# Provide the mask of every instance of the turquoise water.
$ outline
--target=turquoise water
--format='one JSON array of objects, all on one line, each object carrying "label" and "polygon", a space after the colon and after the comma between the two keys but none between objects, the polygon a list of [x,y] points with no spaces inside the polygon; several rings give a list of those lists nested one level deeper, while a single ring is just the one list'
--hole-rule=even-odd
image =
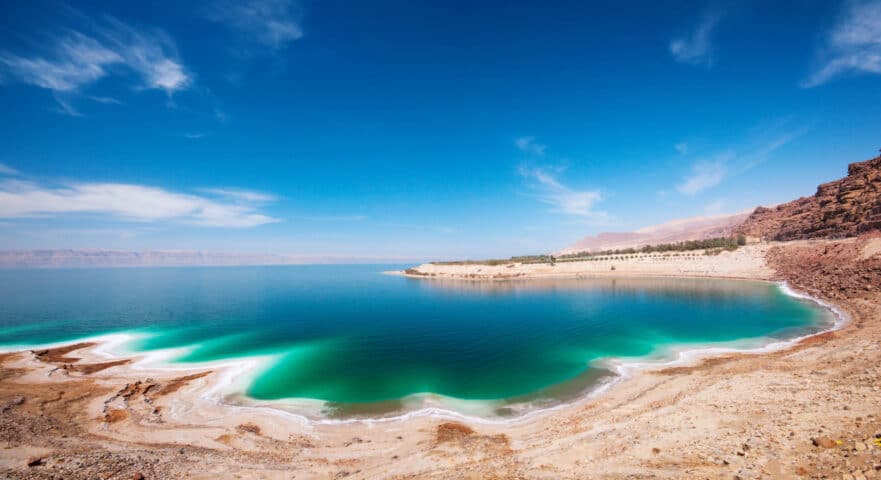
[{"label": "turquoise water", "polygon": [[596,362],[605,358],[660,355],[667,348],[764,338],[788,338],[828,327],[831,315],[810,303],[784,295],[776,285],[758,282],[697,279],[572,279],[496,282],[492,283],[421,280],[379,274],[399,266],[320,266],[31,270],[0,270],[0,345],[36,345],[116,332],[132,332],[142,335],[127,347],[138,351],[183,348],[173,362],[190,363],[269,354],[273,360],[248,380],[245,393],[255,399],[318,399],[327,401],[328,411],[350,413],[398,409],[402,398],[425,392],[466,400],[551,401],[577,395],[610,374]]}]

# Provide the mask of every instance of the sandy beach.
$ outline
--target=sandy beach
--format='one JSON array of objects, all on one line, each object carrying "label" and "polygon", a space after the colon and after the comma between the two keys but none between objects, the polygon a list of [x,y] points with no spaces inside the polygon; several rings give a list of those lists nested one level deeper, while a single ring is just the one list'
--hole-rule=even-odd
[{"label": "sandy beach", "polygon": [[850,319],[839,329],[810,337],[785,348],[759,353],[728,353],[633,372],[600,394],[554,410],[516,420],[490,421],[446,415],[422,415],[385,421],[311,422],[273,408],[233,406],[221,402],[219,392],[241,374],[242,365],[222,364],[187,370],[155,367],[143,357],[124,358],[108,357],[105,345],[88,342],[42,350],[2,353],[0,376],[0,475],[6,478],[686,478],[881,478],[881,296],[877,291],[881,262],[881,238],[877,236],[837,241],[807,241],[753,245],[712,256],[701,255],[516,266],[419,266],[417,277],[478,280],[569,275],[636,275],[699,276],[786,281],[793,289],[834,305]]}]

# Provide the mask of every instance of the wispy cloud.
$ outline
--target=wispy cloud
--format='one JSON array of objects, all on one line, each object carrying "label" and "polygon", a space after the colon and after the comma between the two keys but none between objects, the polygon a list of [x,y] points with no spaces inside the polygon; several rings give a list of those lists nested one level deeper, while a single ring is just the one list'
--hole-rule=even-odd
[{"label": "wispy cloud", "polygon": [[360,222],[366,220],[368,217],[364,215],[298,215],[290,218],[303,220],[314,221],[341,222]]},{"label": "wispy cloud", "polygon": [[115,98],[107,96],[90,96],[85,97],[88,99],[97,103],[105,104],[118,105],[123,105],[123,102]]},{"label": "wispy cloud", "polygon": [[824,44],[817,53],[817,66],[802,83],[802,87],[809,88],[823,84],[840,75],[851,73],[864,73],[881,74],[881,1],[873,0],[871,1],[851,1],[846,3],[837,23],[826,36]]},{"label": "wispy cloud", "polygon": [[7,165],[0,163],[0,175],[4,175],[13,176],[19,175],[19,171]]},{"label": "wispy cloud", "polygon": [[108,27],[99,29],[100,33],[112,47],[123,59],[126,66],[140,75],[143,81],[142,87],[150,89],[161,89],[170,94],[178,90],[185,88],[191,84],[192,77],[179,60],[175,45],[171,37],[161,30],[139,30],[111,17],[107,17]]},{"label": "wispy cloud", "polygon": [[231,200],[250,203],[267,203],[277,201],[278,197],[274,195],[263,192],[252,190],[233,188],[212,188],[210,189],[203,189],[204,192],[227,198]]},{"label": "wispy cloud", "polygon": [[[19,55],[4,50],[0,52],[0,73],[24,83],[52,91],[61,112],[71,115],[80,115],[70,102],[71,97],[106,77],[131,72],[135,73],[139,81],[134,87],[141,89],[155,89],[164,91],[169,95],[192,84],[192,76],[179,59],[174,43],[163,30],[139,30],[111,17],[106,17],[100,22],[94,22],[88,33],[69,29],[65,29],[50,35],[44,50],[27,55]],[[89,96],[91,100],[106,103],[118,103],[109,97]]]},{"label": "wispy cloud", "polygon": [[105,215],[122,221],[139,222],[174,221],[195,225],[213,227],[247,228],[280,221],[260,212],[258,204],[272,196],[259,197],[261,202],[252,201],[255,197],[241,194],[233,201],[226,195],[209,196],[175,192],[156,187],[132,184],[110,183],[67,183],[56,185],[10,179],[0,180],[0,218],[29,218],[77,214],[94,214]]},{"label": "wispy cloud", "polygon": [[224,124],[228,123],[230,120],[230,116],[223,110],[219,108],[215,107],[213,112],[216,119],[219,123]]},{"label": "wispy cloud", "polygon": [[720,15],[716,12],[707,12],[701,18],[698,24],[693,31],[686,35],[672,40],[669,45],[669,50],[674,60],[681,63],[696,65],[712,66],[714,60],[713,51],[712,38],[720,19]]},{"label": "wispy cloud", "polygon": [[[766,131],[761,134],[758,139],[753,139],[740,148],[742,153],[738,153],[733,149],[724,150],[708,158],[701,158],[691,165],[690,171],[676,187],[677,191],[685,195],[693,196],[717,186],[729,177],[739,175],[756,167],[767,161],[773,153],[802,135],[806,132],[806,127],[779,132],[773,132],[770,136]],[[765,129],[772,130],[779,128],[769,125]]]},{"label": "wispy cloud", "polygon": [[765,139],[764,143],[754,148],[741,158],[740,171],[746,171],[755,167],[767,161],[772,153],[796,139],[807,132],[808,128],[801,128],[795,130],[779,133],[769,138]]},{"label": "wispy cloud", "polygon": [[552,212],[582,217],[586,219],[599,220],[604,220],[608,218],[607,212],[594,210],[594,206],[603,199],[602,194],[596,190],[574,190],[565,185],[557,178],[558,172],[553,172],[543,168],[534,168],[520,167],[519,174],[529,182],[529,187],[538,192],[536,196],[538,200],[553,207]]},{"label": "wispy cloud", "polygon": [[683,155],[687,154],[689,151],[689,144],[686,142],[681,142],[674,145],[675,150],[679,153]]},{"label": "wispy cloud", "polygon": [[217,2],[209,15],[209,19],[224,24],[246,36],[250,41],[268,48],[272,51],[277,51],[303,36],[303,32],[295,13],[295,3],[290,0],[251,0],[243,2],[223,1]]},{"label": "wispy cloud", "polygon": [[538,156],[543,156],[547,147],[543,144],[538,143],[533,136],[519,137],[514,142],[516,147],[522,152]]},{"label": "wispy cloud", "polygon": [[194,140],[205,138],[205,137],[210,136],[210,133],[198,132],[190,132],[182,134],[180,136],[187,139]]},{"label": "wispy cloud", "polygon": [[116,52],[110,49],[93,38],[75,31],[69,31],[54,39],[50,58],[40,57],[24,57],[5,52],[0,53],[0,62],[7,73],[28,84],[54,91],[71,91],[96,81],[109,73],[108,69],[111,65],[121,63],[123,58]]},{"label": "wispy cloud", "polygon": [[722,182],[725,177],[727,170],[726,164],[733,156],[733,152],[726,152],[709,161],[703,160],[693,164],[691,173],[676,187],[679,192],[686,195],[692,196],[715,186]]}]

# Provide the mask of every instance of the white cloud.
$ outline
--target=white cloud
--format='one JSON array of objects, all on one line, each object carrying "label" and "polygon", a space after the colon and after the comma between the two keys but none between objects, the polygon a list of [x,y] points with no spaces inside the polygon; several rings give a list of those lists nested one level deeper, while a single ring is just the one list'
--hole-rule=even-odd
[{"label": "white cloud", "polygon": [[[109,76],[133,71],[139,79],[138,88],[163,90],[169,95],[190,85],[193,78],[179,60],[173,40],[161,30],[139,30],[109,16],[101,23],[94,23],[90,34],[68,29],[60,32],[50,38],[43,53],[24,56],[0,50],[0,71],[21,82],[52,91],[63,114],[80,115],[70,104],[68,95],[72,95]],[[91,96],[92,100],[104,103],[116,103],[119,101],[107,97]]]},{"label": "white cloud", "polygon": [[740,153],[736,153],[734,148],[730,148],[708,158],[699,159],[691,165],[691,170],[676,187],[677,191],[685,195],[692,196],[719,185],[727,178],[742,174],[768,161],[772,154],[805,133],[807,128],[784,127],[785,122],[764,123],[755,129],[759,134],[737,146]]},{"label": "white cloud", "polygon": [[70,99],[72,95],[66,92],[54,91],[52,95],[57,104],[57,108],[53,110],[57,113],[74,117],[84,117],[84,115],[71,104]]},{"label": "white cloud", "polygon": [[342,222],[360,222],[366,220],[368,217],[364,215],[300,215],[291,218],[313,221]]},{"label": "white cloud", "polygon": [[54,186],[29,181],[9,180],[0,180],[0,218],[27,218],[87,213],[108,215],[120,220],[138,222],[175,221],[204,226],[242,228],[277,222],[278,220],[260,213],[254,203],[240,199],[239,201],[173,192],[160,188],[140,185],[111,183],[70,183]]},{"label": "white cloud", "polygon": [[775,137],[766,140],[766,144],[754,149],[753,151],[742,157],[742,162],[741,171],[745,171],[755,167],[767,161],[770,155],[777,150],[789,143],[803,134],[808,130],[803,128],[797,130],[780,133]]},{"label": "white cloud", "polygon": [[809,88],[823,84],[842,74],[862,72],[866,73],[881,74],[881,1],[852,1],[847,3],[837,23],[826,36],[824,45],[818,53],[817,67],[802,83],[803,87]]},{"label": "white cloud", "polygon": [[529,136],[517,138],[515,141],[515,146],[522,152],[539,156],[543,156],[547,147],[543,144],[537,143],[535,137]]},{"label": "white cloud", "polygon": [[291,0],[252,0],[243,2],[220,1],[209,15],[210,20],[221,23],[244,34],[252,41],[276,51],[284,47],[289,43],[301,38],[303,34],[302,28],[292,12],[294,4]]},{"label": "white cloud", "polygon": [[4,175],[13,176],[19,175],[19,171],[15,169],[4,164],[0,163],[0,175]]},{"label": "white cloud", "polygon": [[679,153],[683,155],[687,154],[689,151],[689,144],[686,142],[681,142],[674,145],[675,150]]},{"label": "white cloud", "polygon": [[220,124],[225,124],[229,122],[230,118],[230,117],[226,112],[219,108],[215,108],[214,111],[214,115],[218,122],[222,123]]},{"label": "white cloud", "polygon": [[712,161],[699,161],[692,166],[692,172],[676,187],[679,192],[686,195],[692,196],[717,185],[724,179],[727,171],[726,163],[734,154],[729,153],[721,155]]},{"label": "white cloud", "polygon": [[206,137],[210,135],[209,133],[197,132],[190,132],[180,135],[184,138],[194,140],[201,139]]},{"label": "white cloud", "polygon": [[14,55],[6,52],[0,53],[0,63],[10,75],[17,77],[23,82],[54,91],[71,91],[96,81],[108,74],[108,66],[122,62],[122,57],[94,39],[78,32],[72,31],[55,39],[51,59],[40,57],[27,58]]},{"label": "white cloud", "polygon": [[164,90],[170,94],[178,90],[186,88],[192,82],[192,78],[178,59],[176,48],[171,38],[163,30],[154,30],[146,31],[138,30],[109,16],[107,20],[109,27],[100,29],[100,33],[108,44],[122,57],[124,65],[139,74],[143,82],[143,88]]},{"label": "white cloud", "polygon": [[669,50],[675,61],[682,63],[711,66],[713,62],[712,36],[718,24],[720,18],[718,14],[712,13],[705,13],[696,28],[689,35],[672,40],[669,45]]},{"label": "white cloud", "polygon": [[263,192],[251,190],[232,188],[214,188],[210,189],[205,189],[204,192],[213,194],[233,200],[251,203],[268,203],[278,200],[277,196]]},{"label": "white cloud", "polygon": [[603,219],[607,218],[606,212],[596,211],[592,208],[603,198],[599,191],[591,190],[573,190],[562,184],[553,173],[541,168],[530,168],[520,167],[519,174],[526,179],[534,181],[531,187],[540,192],[536,197],[542,202],[554,207],[553,212],[593,219]]},{"label": "white cloud", "polygon": [[123,104],[123,102],[115,98],[107,96],[87,96],[88,99],[98,103],[104,104],[121,105]]}]

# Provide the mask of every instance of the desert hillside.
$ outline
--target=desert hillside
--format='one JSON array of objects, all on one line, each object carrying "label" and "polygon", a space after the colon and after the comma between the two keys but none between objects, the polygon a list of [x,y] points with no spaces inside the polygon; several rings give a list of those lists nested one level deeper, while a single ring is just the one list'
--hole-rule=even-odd
[{"label": "desert hillside", "polygon": [[643,246],[742,234],[746,236],[769,241],[782,241],[821,238],[843,238],[856,236],[869,231],[881,229],[881,156],[868,160],[849,164],[847,177],[819,185],[815,194],[772,207],[758,207],[750,213],[681,219],[640,229],[633,232],[612,232],[586,237],[559,252],[563,254],[632,248],[639,248]]},{"label": "desert hillside", "polygon": [[813,196],[802,198],[770,208],[758,207],[735,231],[757,238],[781,241],[818,238],[839,238],[855,236],[872,230],[881,229],[881,156],[869,160],[850,164],[847,177],[820,185]]},{"label": "desert hillside", "polygon": [[610,232],[586,237],[559,252],[562,255],[581,252],[592,252],[616,249],[637,248],[647,245],[653,245],[678,242],[688,240],[700,240],[731,235],[736,227],[748,217],[749,212],[742,212],[734,214],[713,216],[705,216],[674,220],[669,222],[642,228],[633,232]]}]

